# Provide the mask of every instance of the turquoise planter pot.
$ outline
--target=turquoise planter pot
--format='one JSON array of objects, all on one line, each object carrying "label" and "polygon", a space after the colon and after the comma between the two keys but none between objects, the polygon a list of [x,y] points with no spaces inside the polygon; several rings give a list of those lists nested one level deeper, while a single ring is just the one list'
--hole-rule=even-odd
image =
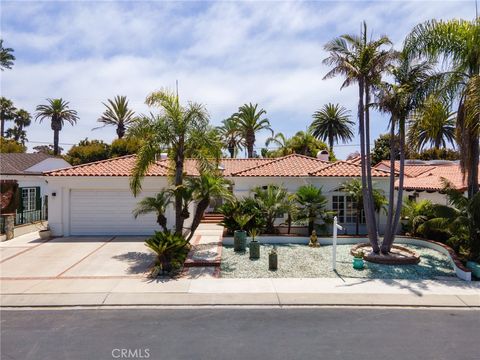
[{"label": "turquoise planter pot", "polygon": [[234,251],[237,252],[245,252],[246,250],[246,239],[247,235],[246,231],[242,230],[238,230],[234,231]]},{"label": "turquoise planter pot", "polygon": [[471,270],[473,275],[477,278],[479,278],[480,280],[480,264],[477,263],[473,261],[468,261],[466,264],[467,268]]},{"label": "turquoise planter pot", "polygon": [[363,269],[364,267],[364,260],[360,258],[354,258],[353,261],[353,268],[359,270]]}]

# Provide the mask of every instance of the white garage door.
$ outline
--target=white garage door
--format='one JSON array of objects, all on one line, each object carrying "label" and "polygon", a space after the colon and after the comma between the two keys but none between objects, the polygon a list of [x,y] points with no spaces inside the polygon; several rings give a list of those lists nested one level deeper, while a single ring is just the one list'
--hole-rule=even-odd
[{"label": "white garage door", "polygon": [[[160,230],[159,226],[156,222],[156,218],[154,214],[141,215],[136,220],[132,214],[132,210],[136,207],[141,197],[134,198],[130,191],[88,190],[72,190],[70,198],[70,231],[71,235],[148,235],[152,234],[154,230]],[[146,193],[141,196],[153,196],[153,193]]]}]

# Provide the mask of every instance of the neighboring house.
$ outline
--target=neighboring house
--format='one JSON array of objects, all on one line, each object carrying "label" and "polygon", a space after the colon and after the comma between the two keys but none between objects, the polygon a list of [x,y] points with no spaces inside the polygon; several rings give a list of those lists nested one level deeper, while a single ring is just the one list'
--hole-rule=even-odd
[{"label": "neighboring house", "polygon": [[[19,206],[15,220],[15,225],[22,225],[41,220],[45,220],[47,213],[46,209],[48,202],[47,182],[43,176],[43,172],[57,169],[70,167],[71,165],[63,159],[40,153],[0,153],[0,174],[1,180],[17,180],[19,187]],[[3,230],[3,217],[0,229]]]},{"label": "neighboring house", "polygon": [[[463,176],[459,163],[455,161],[437,160],[428,161],[414,160],[406,160],[405,171],[404,185],[403,185],[405,196],[411,199],[415,199],[420,200],[427,199],[435,203],[447,205],[448,203],[447,197],[441,192],[444,186],[443,179],[447,180],[452,183],[455,188],[464,192],[467,196],[467,189],[466,180]],[[390,160],[379,162],[375,167],[377,169],[389,171],[390,167]],[[398,174],[399,168],[399,161],[395,161],[395,169]],[[398,191],[398,179],[395,186]]]},{"label": "neighboring house", "polygon": [[[154,214],[134,218],[131,213],[143,196],[151,196],[169,185],[168,176],[171,172],[169,160],[159,160],[150,167],[142,183],[142,192],[137,198],[133,197],[129,187],[130,175],[136,160],[135,154],[126,156],[73,167],[45,174],[51,196],[49,200],[49,224],[53,234],[58,236],[81,235],[148,235],[158,228]],[[321,187],[328,200],[328,208],[337,211],[340,223],[346,227],[349,234],[353,234],[355,227],[355,208],[352,200],[341,191],[342,184],[350,179],[360,177],[360,166],[346,161],[339,161],[332,163],[314,158],[295,154],[273,159],[222,159],[219,165],[224,177],[233,181],[233,194],[239,197],[250,196],[252,187],[274,184],[285,187],[288,191],[294,193],[301,185],[310,184]],[[388,173],[374,168],[373,173],[375,184],[388,195]],[[188,176],[198,176],[195,160],[186,160],[185,171]],[[382,214],[379,219],[379,231],[383,232],[386,216]],[[173,224],[173,210],[170,206],[167,212],[169,226]],[[366,232],[364,223],[360,231]]]}]

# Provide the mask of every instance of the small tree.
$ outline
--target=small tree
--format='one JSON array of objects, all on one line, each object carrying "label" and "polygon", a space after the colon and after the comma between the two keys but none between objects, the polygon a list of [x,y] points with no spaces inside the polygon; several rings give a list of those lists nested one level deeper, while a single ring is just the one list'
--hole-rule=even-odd
[{"label": "small tree", "polygon": [[75,145],[68,151],[66,155],[66,159],[69,163],[73,165],[77,165],[108,159],[110,152],[110,146],[101,140],[90,140],[86,139],[82,140],[76,145]]},{"label": "small tree", "polygon": [[163,190],[165,191],[160,192],[154,197],[146,197],[140,201],[136,207],[133,212],[134,217],[136,218],[140,215],[151,213],[155,213],[157,217],[157,223],[161,226],[164,231],[168,231],[167,224],[166,212],[167,208],[171,203],[171,192]]},{"label": "small tree", "polygon": [[308,233],[311,234],[314,229],[315,221],[319,218],[327,221],[329,214],[325,210],[326,205],[327,201],[326,197],[322,193],[322,187],[318,188],[312,185],[305,185],[298,188],[296,194],[296,198],[299,205],[299,212],[298,216],[299,220],[308,220]]},{"label": "small tree", "polygon": [[272,184],[270,184],[265,189],[261,187],[257,187],[253,189],[253,193],[258,204],[264,215],[266,222],[266,232],[271,234],[275,232],[274,223],[276,218],[285,212],[285,203],[287,199],[288,195],[286,189],[280,187]]}]

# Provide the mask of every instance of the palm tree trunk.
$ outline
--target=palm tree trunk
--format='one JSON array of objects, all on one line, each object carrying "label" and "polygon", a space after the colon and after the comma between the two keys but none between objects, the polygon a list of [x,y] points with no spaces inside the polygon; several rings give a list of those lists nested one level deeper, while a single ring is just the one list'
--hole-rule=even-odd
[{"label": "palm tree trunk", "polygon": [[58,156],[60,152],[59,149],[59,130],[55,129],[54,132],[54,150],[53,154],[54,156]]},{"label": "palm tree trunk", "polygon": [[368,198],[370,215],[372,231],[374,232],[375,240],[378,244],[378,233],[374,203],[373,194],[372,174],[371,165],[370,140],[370,111],[369,113],[370,105],[370,86],[368,82],[365,82],[365,140],[366,162],[367,185],[368,189]]},{"label": "palm tree trunk", "polygon": [[206,209],[208,208],[210,201],[210,199],[201,199],[197,205],[197,206],[190,230],[190,233],[188,238],[187,241],[190,241],[199,225],[204,214]]},{"label": "palm tree trunk", "polygon": [[3,119],[3,116],[0,120],[1,126],[1,136],[3,139],[4,135],[5,121],[5,119]]},{"label": "palm tree trunk", "polygon": [[292,218],[290,214],[288,214],[287,217],[287,223],[288,229],[287,227],[287,232],[289,235],[291,231],[292,219]]},{"label": "palm tree trunk", "polygon": [[117,133],[118,139],[120,139],[124,137],[125,133],[125,126],[123,124],[119,124],[117,127],[116,131]]},{"label": "palm tree trunk", "polygon": [[471,199],[475,194],[479,192],[479,175],[478,171],[479,163],[479,138],[474,134],[469,135],[471,139],[470,141],[471,145],[470,147],[471,159],[471,163],[469,167],[468,174],[467,182],[468,192],[468,198]]},{"label": "palm tree trunk", "polygon": [[248,158],[253,158],[253,154],[255,139],[255,133],[254,135],[253,131],[250,130],[248,131],[247,132],[246,140],[247,146]]},{"label": "palm tree trunk", "polygon": [[404,176],[405,154],[405,119],[400,119],[399,125],[400,137],[400,157],[399,180],[399,185],[397,197],[397,202],[396,206],[395,215],[391,229],[392,232],[389,240],[388,247],[388,252],[390,252],[392,246],[395,239],[396,230],[398,226],[402,207],[403,203],[403,192]]},{"label": "palm tree trunk", "polygon": [[358,237],[359,233],[359,227],[360,219],[361,209],[359,208],[357,208],[356,213],[356,234]]},{"label": "palm tree trunk", "polygon": [[392,115],[391,121],[390,136],[390,167],[389,190],[389,200],[387,217],[387,221],[385,231],[381,249],[383,253],[388,252],[388,248],[387,244],[390,242],[390,238],[393,232],[391,228],[392,226],[394,215],[394,210],[395,172],[395,134],[395,119]]},{"label": "palm tree trunk", "polygon": [[329,147],[330,155],[333,154],[333,144],[334,140],[333,138],[333,134],[329,134]]},{"label": "palm tree trunk", "polygon": [[[175,162],[175,188],[178,190],[181,185],[183,185],[183,179],[184,157],[184,139],[182,135],[179,140],[178,151],[176,155]],[[175,196],[175,233],[182,236],[184,221],[184,217],[182,216],[183,208],[183,199],[182,194],[178,191],[176,191]]]},{"label": "palm tree trunk", "polygon": [[359,78],[359,99],[358,110],[359,122],[360,144],[361,166],[361,170],[362,192],[364,201],[363,202],[364,211],[365,213],[368,236],[372,249],[376,253],[378,253],[380,249],[379,248],[376,233],[373,232],[372,225],[372,219],[370,215],[369,206],[370,205],[368,200],[369,198],[368,193],[366,171],[365,136],[365,118],[364,95],[364,80]]}]

